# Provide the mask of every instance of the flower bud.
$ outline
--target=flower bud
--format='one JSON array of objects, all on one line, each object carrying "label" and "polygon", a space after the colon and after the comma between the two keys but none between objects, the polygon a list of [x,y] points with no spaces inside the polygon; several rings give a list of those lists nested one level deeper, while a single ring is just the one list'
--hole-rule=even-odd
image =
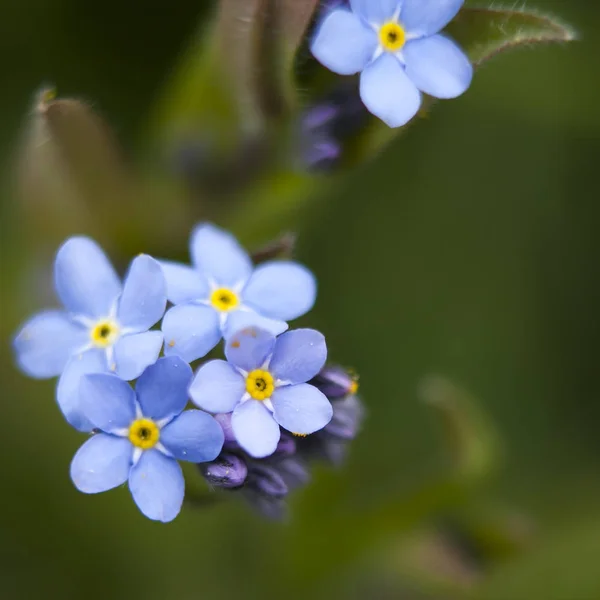
[{"label": "flower bud", "polygon": [[310,474],[304,462],[298,458],[294,457],[290,457],[282,460],[277,464],[277,468],[283,479],[290,490],[306,485],[310,480]]},{"label": "flower bud", "polygon": [[244,460],[234,454],[222,453],[216,460],[209,463],[204,463],[199,466],[206,480],[213,486],[231,489],[239,487],[243,485],[248,475],[248,469]]},{"label": "flower bud", "polygon": [[331,420],[324,430],[331,435],[347,440],[353,439],[357,434],[363,418],[364,412],[363,406],[357,396],[349,395],[345,399],[332,402],[333,410],[333,415]]},{"label": "flower bud", "polygon": [[282,431],[277,447],[275,451],[275,455],[280,456],[291,456],[295,454],[296,450],[296,442],[294,437]]},{"label": "flower bud", "polygon": [[323,367],[321,371],[310,383],[316,387],[331,400],[343,398],[349,394],[357,393],[358,386],[356,377],[351,375],[348,371],[337,365]]},{"label": "flower bud", "polygon": [[279,498],[286,496],[288,492],[288,488],[283,478],[275,468],[264,464],[255,463],[249,468],[248,484],[263,495]]}]

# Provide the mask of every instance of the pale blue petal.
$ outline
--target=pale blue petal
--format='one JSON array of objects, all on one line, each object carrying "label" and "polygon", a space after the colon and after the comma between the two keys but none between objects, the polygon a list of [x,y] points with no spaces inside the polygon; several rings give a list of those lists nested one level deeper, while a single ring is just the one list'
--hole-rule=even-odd
[{"label": "pale blue petal", "polygon": [[390,21],[393,17],[397,16],[400,7],[405,0],[350,0],[350,5],[355,14],[356,14],[369,23],[380,26],[386,22]]},{"label": "pale blue petal", "polygon": [[96,428],[108,433],[112,433],[129,427],[136,417],[135,406],[135,394],[130,385],[115,375],[109,374],[88,374],[81,377],[80,392],[81,399],[80,404],[83,413]]},{"label": "pale blue petal", "polygon": [[199,407],[211,413],[230,413],[240,401],[246,390],[246,385],[243,376],[230,364],[222,360],[212,360],[201,366],[194,378],[189,391],[192,401]]},{"label": "pale blue petal", "polygon": [[174,304],[184,304],[207,299],[209,295],[209,288],[208,283],[204,277],[195,269],[189,266],[175,262],[165,261],[159,261],[166,280],[167,288],[167,296],[169,301]]},{"label": "pale blue petal", "polygon": [[441,35],[435,35],[408,42],[403,51],[406,68],[406,74],[421,91],[437,98],[454,98],[465,92],[471,84],[473,73],[473,68],[468,58],[458,46],[451,40]]},{"label": "pale blue petal", "polygon": [[171,521],[179,514],[183,502],[185,487],[183,475],[180,467],[176,460],[167,457],[156,450],[147,450],[142,455],[138,463],[130,470],[129,485],[132,496],[140,511],[150,519],[165,522]]},{"label": "pale blue petal", "polygon": [[148,331],[147,332],[123,336],[117,340],[114,346],[114,365],[111,365],[111,369],[121,378],[128,381],[135,379],[140,376],[143,371],[157,360],[163,343],[163,336],[161,331]]},{"label": "pale blue petal", "polygon": [[256,269],[242,293],[244,303],[255,309],[260,314],[267,317],[284,321],[292,320],[306,313],[313,307],[316,296],[316,280],[312,272],[298,263],[285,261],[278,261],[263,264]]},{"label": "pale blue petal", "polygon": [[235,332],[232,336],[227,339],[225,346],[225,354],[228,361],[234,365],[246,371],[250,371],[260,368],[269,356],[272,354],[275,343],[275,336],[266,330],[251,326]]},{"label": "pale blue petal", "polygon": [[235,407],[232,417],[232,427],[238,443],[247,453],[256,458],[263,458],[269,456],[275,452],[280,436],[280,430],[272,415],[262,402],[251,399]]},{"label": "pale blue petal", "polygon": [[360,94],[363,102],[369,111],[393,128],[403,126],[415,116],[421,106],[421,94],[408,77],[399,61],[391,54],[385,53],[363,71],[360,81]]},{"label": "pale blue petal", "polygon": [[67,314],[61,311],[46,311],[36,315],[25,323],[13,341],[13,346],[19,367],[28,375],[35,378],[47,378],[57,376],[63,371],[71,355],[77,350],[89,343],[89,333],[85,328],[71,320]]},{"label": "pale blue petal", "polygon": [[101,249],[93,240],[83,237],[72,237],[62,245],[57,254],[54,267],[55,286],[58,296],[67,310],[74,314],[97,318],[107,316],[121,292],[121,284],[113,267]]},{"label": "pale blue petal", "polygon": [[147,255],[142,255],[135,258],[132,262],[124,283],[123,292],[119,302],[118,319],[121,325],[136,332],[145,332],[161,319],[166,307],[166,284],[162,269],[157,261]]},{"label": "pale blue petal", "polygon": [[169,452],[177,459],[197,463],[214,460],[220,454],[224,441],[224,432],[218,422],[211,416],[204,412],[197,410],[187,410],[160,431],[160,441]]},{"label": "pale blue petal", "polygon": [[333,410],[330,401],[314,386],[307,384],[301,384],[277,388],[273,394],[272,399],[275,420],[285,429],[293,433],[304,434],[310,434],[321,429],[327,425],[332,418]]},{"label": "pale blue petal", "polygon": [[221,338],[221,333],[218,315],[214,309],[203,305],[183,304],[171,308],[164,316],[162,327],[165,343],[164,353],[168,356],[175,355],[180,356],[189,363],[204,356],[215,347]]},{"label": "pale blue petal", "polygon": [[464,0],[403,0],[403,5],[401,11],[400,19],[407,33],[414,36],[428,36],[439,32],[454,18],[464,4]]},{"label": "pale blue petal", "polygon": [[136,382],[136,394],[144,416],[154,420],[171,419],[182,412],[188,402],[188,388],[192,378],[192,371],[189,365],[180,358],[174,357],[162,357],[154,364],[148,367]]},{"label": "pale blue petal", "polygon": [[233,286],[245,282],[249,277],[252,271],[252,264],[248,255],[231,234],[209,223],[205,223],[196,227],[191,236],[190,246],[192,261],[200,273],[220,286]]},{"label": "pale blue petal", "polygon": [[81,431],[90,431],[95,427],[85,415],[81,406],[81,397],[79,390],[82,376],[91,373],[107,373],[108,369],[104,350],[92,349],[80,354],[74,355],[67,364],[58,382],[56,396],[58,404],[66,419],[72,426]]},{"label": "pale blue petal", "polygon": [[268,318],[259,314],[253,310],[237,310],[228,314],[223,329],[223,334],[225,339],[229,339],[236,332],[249,327],[254,327],[265,330],[274,335],[279,335],[288,329],[288,325],[285,321]]},{"label": "pale blue petal", "polygon": [[82,445],[73,458],[70,469],[70,474],[73,482],[77,489],[83,493],[92,494],[103,492],[114,488],[124,483],[128,480],[133,450],[132,446],[127,439],[112,436],[101,433],[94,436]]},{"label": "pale blue petal", "polygon": [[331,71],[341,75],[351,75],[363,70],[373,56],[377,48],[378,41],[376,32],[368,25],[360,20],[357,16],[346,10],[342,9],[333,11],[324,18],[316,33],[311,45],[311,51],[315,58]]},{"label": "pale blue petal", "polygon": [[311,329],[297,329],[285,333],[277,339],[269,368],[270,372],[278,379],[294,384],[303,383],[315,377],[325,364],[327,356],[327,348],[324,336],[318,331]]}]

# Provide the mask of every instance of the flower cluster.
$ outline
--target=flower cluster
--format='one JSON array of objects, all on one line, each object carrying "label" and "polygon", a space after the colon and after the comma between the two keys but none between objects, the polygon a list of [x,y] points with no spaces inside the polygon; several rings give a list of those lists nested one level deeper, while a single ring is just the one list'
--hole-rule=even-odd
[{"label": "flower cluster", "polygon": [[[322,378],[327,352],[324,336],[311,328],[287,331],[289,322],[313,308],[317,285],[311,272],[296,262],[272,259],[254,268],[250,257],[230,234],[206,222],[195,228],[190,243],[192,266],[154,259],[142,254],[133,260],[122,283],[98,244],[85,237],[69,238],[58,251],[54,266],[55,289],[64,309],[41,312],[26,322],[14,339],[15,358],[22,371],[35,378],[59,377],[55,397],[67,421],[78,430],[92,434],[72,459],[71,476],[76,488],[85,493],[99,493],[128,482],[132,496],[144,516],[167,523],[178,515],[184,499],[184,480],[178,460],[204,464],[204,473],[214,473],[216,459],[222,465],[232,446],[250,462],[245,467],[248,474],[264,468],[258,464],[280,454],[281,447],[293,445],[294,436],[305,436],[336,425],[336,411],[331,402],[331,377]],[[224,338],[226,360],[214,359],[200,365],[194,376],[190,363],[206,356]],[[236,488],[246,482],[246,476],[235,481]],[[186,410],[190,400],[197,408]]]},{"label": "flower cluster", "polygon": [[360,95],[367,109],[391,127],[402,127],[417,114],[422,102],[422,93],[441,99],[455,98],[467,90],[472,80],[473,70],[468,58],[456,44],[439,32],[457,15],[465,0],[350,0],[330,4],[324,12],[311,46],[312,53],[325,67],[340,75],[360,74]]},{"label": "flower cluster", "polygon": [[223,451],[216,460],[198,465],[201,472],[210,485],[240,495],[266,518],[281,519],[286,516],[286,501],[290,492],[307,484],[310,479],[310,466],[316,461],[339,465],[344,458],[348,445],[358,433],[364,414],[363,405],[356,394],[358,387],[356,379],[342,368],[327,366],[310,383],[327,397],[333,408],[332,418],[326,426],[311,436],[295,436],[283,432],[273,453],[262,459],[249,455],[240,445],[233,430],[231,415],[225,414],[215,415],[223,428],[225,439]]}]

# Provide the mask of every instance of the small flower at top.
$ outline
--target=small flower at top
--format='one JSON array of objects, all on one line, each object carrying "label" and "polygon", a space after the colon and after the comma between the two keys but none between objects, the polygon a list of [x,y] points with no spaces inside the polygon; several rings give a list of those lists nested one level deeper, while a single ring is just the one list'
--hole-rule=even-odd
[{"label": "small flower at top", "polygon": [[457,15],[465,0],[350,0],[350,10],[340,7],[328,12],[324,17],[311,44],[312,53],[324,66],[341,75],[350,75],[361,72],[360,85],[361,98],[368,110],[391,127],[402,127],[416,115],[421,105],[421,91],[437,98],[454,98],[465,92],[471,84],[473,69],[468,58],[454,42],[438,33]]},{"label": "small flower at top", "polygon": [[165,341],[165,355],[177,355],[191,362],[206,355],[224,336],[250,325],[261,327],[276,335],[288,329],[286,321],[300,317],[313,307],[316,294],[316,282],[311,272],[298,263],[280,260],[267,262],[254,269],[251,260],[232,235],[206,222],[198,226],[192,233],[190,247],[193,267],[166,261],[161,261],[167,284],[167,298],[176,306],[167,311],[162,325]]},{"label": "small flower at top", "polygon": [[93,427],[81,412],[78,387],[81,376],[86,373],[111,372],[126,380],[133,380],[158,358],[163,340],[161,331],[148,330],[163,317],[166,306],[166,285],[161,268],[157,261],[144,254],[133,259],[123,285],[105,254],[93,240],[85,237],[73,237],[66,241],[58,251],[54,265],[54,281],[57,294],[66,310],[50,310],[39,313],[25,323],[17,335],[13,344],[19,366],[27,374],[35,378],[60,377],[57,388],[57,401],[67,420],[79,430],[88,431]]},{"label": "small flower at top", "polygon": [[280,426],[297,435],[307,435],[326,427],[332,417],[333,408],[326,396],[313,386],[306,383],[318,373],[326,360],[327,352],[324,337],[319,332],[309,329],[302,329],[286,332],[277,338],[269,332],[255,327],[249,327],[232,335],[228,340],[225,347],[227,361],[215,360],[205,363],[197,372],[190,388],[191,399],[197,406],[211,413],[232,413],[231,426],[237,442],[247,453],[256,458],[266,457],[274,453],[280,439]]},{"label": "small flower at top", "polygon": [[188,400],[188,388],[192,375],[191,368],[178,357],[165,357],[146,369],[136,383],[135,392],[129,384],[111,374],[87,374],[81,380],[82,408],[86,416],[98,431],[78,450],[71,463],[71,479],[80,491],[90,494],[103,492],[128,482],[132,496],[142,513],[150,519],[165,522],[173,520],[179,513],[183,502],[185,483],[178,461],[201,463],[214,460],[222,449],[224,438],[223,429],[213,417],[199,410],[184,410]]}]

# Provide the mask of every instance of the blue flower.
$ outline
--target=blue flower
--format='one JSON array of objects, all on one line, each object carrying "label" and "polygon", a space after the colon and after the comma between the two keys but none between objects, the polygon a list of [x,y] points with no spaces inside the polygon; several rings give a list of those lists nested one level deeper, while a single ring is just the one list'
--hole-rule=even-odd
[{"label": "blue flower", "polygon": [[166,279],[168,299],[176,306],[167,311],[162,325],[165,341],[165,355],[178,355],[190,362],[202,357],[214,347],[222,337],[250,325],[258,326],[277,335],[287,329],[287,321],[300,317],[313,307],[316,294],[315,278],[305,267],[290,261],[271,261],[254,268],[248,255],[231,235],[210,224],[201,224],[192,233],[190,245],[193,267],[166,261],[161,262]]},{"label": "blue flower", "polygon": [[66,310],[49,310],[38,314],[25,323],[17,335],[13,344],[19,366],[27,374],[35,378],[48,378],[60,375],[57,390],[57,401],[67,420],[75,427],[83,431],[90,431],[92,426],[81,413],[78,386],[82,373],[111,372],[126,380],[136,379],[147,366],[155,362],[159,355],[163,339],[161,331],[147,331],[163,316],[166,305],[166,286],[160,265],[149,256],[140,255],[132,262],[123,286],[106,256],[95,242],[86,237],[74,237],[66,241],[58,251],[54,266],[55,290]]},{"label": "blue flower", "polygon": [[253,457],[258,458],[269,456],[276,450],[280,435],[280,426],[295,434],[306,435],[326,427],[332,416],[332,406],[328,399],[315,387],[306,383],[318,373],[326,360],[327,352],[324,337],[319,332],[309,329],[300,329],[287,332],[277,338],[266,330],[250,327],[231,335],[226,344],[225,353],[228,361],[216,360],[205,363],[198,371],[190,388],[190,396],[197,406],[212,413],[232,413],[231,424],[233,432],[240,446]]},{"label": "blue flower", "polygon": [[471,83],[473,70],[468,58],[456,44],[438,33],[455,17],[465,0],[350,0],[350,10],[338,8],[325,15],[312,43],[311,52],[324,66],[341,75],[350,75],[361,72],[360,85],[361,97],[368,110],[391,127],[401,127],[414,117],[421,105],[421,92],[440,98],[454,98],[466,91]]},{"label": "blue flower", "polygon": [[178,460],[200,463],[214,460],[222,449],[224,438],[223,431],[215,419],[202,411],[192,410],[183,412],[188,400],[187,390],[192,377],[191,367],[177,357],[160,358],[155,364],[147,368],[138,380],[134,391],[130,385],[112,374],[93,374],[84,376],[81,382],[82,408],[87,418],[99,432],[91,437],[76,453],[71,464],[71,479],[80,491],[90,494],[103,492],[127,482],[134,500],[143,514],[151,519],[166,522],[173,520],[179,512],[184,498],[184,480]]}]

